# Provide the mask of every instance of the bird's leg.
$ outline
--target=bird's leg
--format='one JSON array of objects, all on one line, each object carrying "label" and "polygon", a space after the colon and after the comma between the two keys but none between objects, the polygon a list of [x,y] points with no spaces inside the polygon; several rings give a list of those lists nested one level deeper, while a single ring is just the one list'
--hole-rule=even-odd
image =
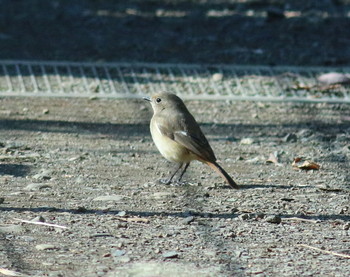
[{"label": "bird's leg", "polygon": [[172,181],[173,178],[180,169],[182,168],[183,164],[184,163],[180,163],[179,166],[175,171],[170,177],[167,181],[163,182],[167,185],[169,185]]},{"label": "bird's leg", "polygon": [[188,167],[190,163],[188,163],[190,162],[186,163],[183,169],[183,170],[180,175],[177,181],[178,182],[180,183],[181,180]]}]

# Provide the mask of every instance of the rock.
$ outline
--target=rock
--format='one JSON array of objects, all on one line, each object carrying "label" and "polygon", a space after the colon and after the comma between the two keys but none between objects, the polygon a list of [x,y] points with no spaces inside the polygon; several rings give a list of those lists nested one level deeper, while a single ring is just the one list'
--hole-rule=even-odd
[{"label": "rock", "polygon": [[42,216],[38,216],[34,218],[30,221],[35,222],[45,222],[45,220]]},{"label": "rock", "polygon": [[125,211],[122,211],[118,212],[117,216],[121,217],[125,217],[126,216],[126,212]]},{"label": "rock", "polygon": [[52,171],[52,170],[45,169],[43,170],[42,171],[38,173],[33,176],[33,179],[40,180],[47,180],[51,179]]},{"label": "rock", "polygon": [[251,138],[243,138],[242,140],[241,138],[240,144],[245,145],[250,145],[254,143],[254,140]]},{"label": "rock", "polygon": [[33,183],[29,184],[23,189],[29,191],[33,191],[40,190],[46,188],[51,188],[51,186],[43,183]]},{"label": "rock", "polygon": [[350,83],[350,77],[349,75],[335,72],[331,72],[331,73],[322,74],[317,78],[319,82],[329,85],[336,84],[346,84]]},{"label": "rock", "polygon": [[124,196],[120,195],[107,195],[105,196],[100,196],[93,199],[93,201],[113,201],[118,202],[124,199]]},{"label": "rock", "polygon": [[47,250],[59,249],[58,248],[58,247],[53,244],[38,244],[40,245],[36,245],[35,248],[40,251]]},{"label": "rock", "polygon": [[111,252],[111,255],[114,257],[118,257],[122,256],[126,254],[126,251],[124,250],[115,250]]},{"label": "rock", "polygon": [[162,257],[166,259],[169,259],[178,258],[179,254],[178,252],[172,251],[168,251],[170,252],[166,252],[162,254]]},{"label": "rock", "polygon": [[290,133],[286,135],[283,139],[284,142],[297,142],[297,135],[292,133]]},{"label": "rock", "polygon": [[1,197],[0,198],[0,204],[3,204],[5,200],[5,198]]},{"label": "rock", "polygon": [[212,80],[215,82],[222,81],[223,77],[223,74],[221,73],[216,73],[212,75]]},{"label": "rock", "polygon": [[269,215],[271,216],[267,216],[264,220],[265,222],[277,224],[281,223],[282,220],[280,219],[282,218],[276,215]]},{"label": "rock", "polygon": [[246,213],[240,215],[237,217],[241,220],[246,221],[244,220],[249,220],[250,219],[250,215]]},{"label": "rock", "polygon": [[187,225],[194,221],[194,217],[193,216],[189,216],[187,217],[182,220],[182,224],[186,224]]}]

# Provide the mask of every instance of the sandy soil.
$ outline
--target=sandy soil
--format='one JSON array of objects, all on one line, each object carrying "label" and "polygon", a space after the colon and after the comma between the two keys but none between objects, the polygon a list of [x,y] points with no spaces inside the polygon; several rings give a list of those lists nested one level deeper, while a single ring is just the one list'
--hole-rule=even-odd
[{"label": "sandy soil", "polygon": [[[349,260],[323,251],[331,251],[349,256],[350,240],[349,226],[350,212],[349,201],[350,111],[347,105],[254,103],[242,102],[187,102],[189,108],[201,124],[220,162],[243,188],[239,190],[230,190],[210,168],[195,162],[189,168],[183,186],[167,186],[159,184],[157,180],[168,175],[175,166],[162,159],[150,137],[148,125],[152,109],[141,100],[104,100],[25,98],[2,98],[0,102],[0,160],[1,236],[0,267],[35,276],[316,276],[346,276],[350,269]],[[303,157],[321,165],[319,170],[296,170],[291,166],[295,157]],[[16,219],[57,224],[68,228],[44,226],[21,222]],[[265,163],[271,153],[278,157],[278,165]]]}]

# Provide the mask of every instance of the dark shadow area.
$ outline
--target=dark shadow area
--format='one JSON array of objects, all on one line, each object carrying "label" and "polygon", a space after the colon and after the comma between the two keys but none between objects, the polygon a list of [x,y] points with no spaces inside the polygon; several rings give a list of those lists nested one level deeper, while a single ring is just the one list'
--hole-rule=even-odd
[{"label": "dark shadow area", "polygon": [[30,172],[31,171],[31,167],[27,165],[19,164],[0,164],[0,176],[3,175],[10,175],[16,177],[23,177],[27,176]]},{"label": "dark shadow area", "polygon": [[[205,218],[236,218],[241,214],[231,213],[221,213],[199,212],[194,211],[188,212],[171,212],[167,211],[163,212],[129,211],[125,211],[127,216],[151,217],[156,216],[183,218],[190,216]],[[6,207],[0,207],[0,211],[25,212],[41,213],[44,212],[55,212],[62,213],[79,214],[83,213],[84,214],[107,215],[113,215],[118,216],[119,210],[113,210],[105,211],[94,209],[84,209],[83,211],[80,209],[63,209],[52,207],[28,208]],[[350,215],[329,215],[325,214],[317,215],[305,215],[301,214],[289,215],[291,214],[285,215],[282,214],[281,217],[289,218],[296,217],[312,220],[339,220],[350,221]],[[250,214],[254,219],[254,213]],[[258,215],[255,216],[258,218]]]},{"label": "dark shadow area", "polygon": [[350,63],[349,37],[346,30],[350,30],[350,20],[349,16],[350,4],[349,0],[325,1],[314,0],[306,1],[287,0],[283,1],[258,1],[254,0],[242,1],[216,0],[212,1],[158,0],[134,0],[130,1],[90,0],[34,0],[30,1],[20,0],[5,0],[0,2],[0,59],[95,61],[182,63],[206,63],[288,65],[342,65]]},{"label": "dark shadow area", "polygon": [[[318,121],[305,121],[288,124],[220,124],[209,122],[200,124],[205,134],[210,135],[221,136],[221,138],[214,138],[213,141],[233,141],[236,139],[232,135],[236,136],[238,134],[240,136],[248,134],[258,137],[275,138],[283,138],[288,132],[292,131],[296,132],[303,129],[307,129],[320,134],[312,139],[324,142],[330,142],[335,139],[337,134],[343,134],[346,130],[350,129],[350,121],[335,124]],[[15,119],[0,119],[0,130],[23,130],[35,132],[64,133],[89,134],[93,133],[110,135],[119,139],[128,139],[134,136],[142,136],[147,137],[150,135],[149,126],[149,122],[134,124],[127,123],[123,124],[104,123],[74,122],[55,120]],[[286,131],[280,132],[281,128]]]}]

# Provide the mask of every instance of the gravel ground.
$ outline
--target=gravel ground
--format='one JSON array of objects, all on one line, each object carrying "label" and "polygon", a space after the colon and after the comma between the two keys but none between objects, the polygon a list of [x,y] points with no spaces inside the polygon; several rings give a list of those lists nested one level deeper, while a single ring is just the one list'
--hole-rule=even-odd
[{"label": "gravel ground", "polygon": [[[348,276],[350,269],[350,230],[349,172],[350,140],[350,107],[346,105],[190,101],[188,106],[202,126],[221,164],[243,188],[231,191],[210,168],[195,162],[189,168],[183,186],[166,186],[158,183],[159,179],[168,175],[175,167],[162,158],[151,140],[148,127],[151,116],[150,106],[140,100],[107,100],[28,98],[0,98],[0,273],[34,276],[110,277],[139,276]],[[0,0],[0,59],[184,63],[347,66],[350,62],[349,34],[349,0],[268,1],[211,1],[153,0],[113,1],[105,0],[19,1]],[[321,167],[317,170],[298,169],[292,166],[293,159],[301,157],[314,162]]]},{"label": "gravel ground", "polygon": [[[185,176],[185,184],[181,186],[160,185],[157,180],[169,174],[175,166],[162,159],[150,137],[148,126],[152,109],[141,100],[106,100],[27,98],[0,98],[0,208],[1,214],[0,237],[0,267],[32,276],[291,276],[347,276],[350,270],[349,260],[326,251],[350,256],[349,158],[350,154],[350,107],[346,105],[191,101],[186,104],[200,123],[222,165],[243,188],[239,190],[230,190],[210,168],[194,161]],[[293,169],[292,162],[295,157],[303,157],[320,165],[320,170]],[[17,219],[55,224],[66,227],[48,226],[22,222]],[[266,163],[271,153],[278,158],[278,163]]]}]

